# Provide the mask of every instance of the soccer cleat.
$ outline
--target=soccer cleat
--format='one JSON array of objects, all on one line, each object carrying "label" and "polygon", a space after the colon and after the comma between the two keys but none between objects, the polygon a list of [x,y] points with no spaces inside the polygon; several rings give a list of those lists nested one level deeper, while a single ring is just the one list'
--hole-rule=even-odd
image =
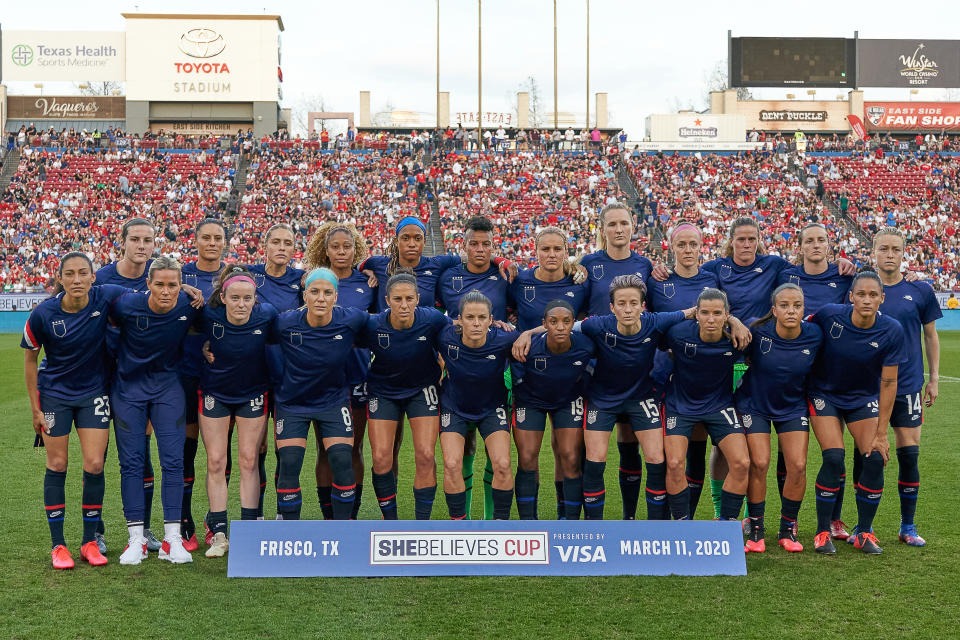
[{"label": "soccer cleat", "polygon": [[149,529],[145,529],[144,534],[146,541],[148,551],[157,552],[161,549],[161,542],[156,537],[154,533]]},{"label": "soccer cleat", "polygon": [[102,566],[107,564],[108,560],[104,555],[100,553],[98,546],[95,540],[92,540],[82,545],[80,552],[80,557],[92,566]]},{"label": "soccer cleat", "polygon": [[879,545],[877,539],[873,533],[869,532],[856,534],[855,541],[853,544],[855,548],[860,550],[867,554],[881,554],[882,550]]},{"label": "soccer cleat", "polygon": [[199,546],[195,533],[188,539],[181,536],[182,546],[186,551],[190,552],[198,550]]},{"label": "soccer cleat", "polygon": [[827,531],[817,533],[814,539],[814,548],[817,553],[828,555],[836,555],[836,549],[830,537],[830,533]]},{"label": "soccer cleat", "polygon": [[52,564],[54,569],[62,570],[73,569],[75,564],[71,554],[65,545],[58,545],[52,549],[51,554]]},{"label": "soccer cleat", "polygon": [[926,540],[919,535],[915,525],[905,525],[901,524],[898,539],[909,546],[922,547],[926,545]]},{"label": "soccer cleat", "polygon": [[[168,561],[175,564],[192,563],[192,557],[185,547],[184,542],[181,536],[178,535],[170,539],[166,538],[162,542],[160,551],[158,555],[159,559]],[[193,536],[194,542],[196,544],[195,536]]]},{"label": "soccer cleat", "polygon": [[95,534],[95,540],[97,544],[99,550],[102,555],[107,555],[107,546],[104,534],[99,532]]},{"label": "soccer cleat", "polygon": [[803,545],[797,541],[795,533],[792,530],[782,531],[778,540],[778,544],[785,550],[792,553],[803,552]]},{"label": "soccer cleat", "polygon": [[211,544],[214,534],[212,530],[209,527],[205,517],[203,524],[205,532],[205,545],[209,547]]},{"label": "soccer cleat", "polygon": [[229,546],[229,542],[226,536],[222,531],[212,535],[210,547],[205,552],[205,556],[209,558],[215,558],[224,556],[228,550]]},{"label": "soccer cleat", "polygon": [[121,554],[119,560],[119,564],[124,565],[139,565],[143,559],[148,558],[146,538],[131,538]]},{"label": "soccer cleat", "polygon": [[744,553],[752,552],[761,553],[765,552],[765,542],[762,538],[756,541],[752,540],[746,540],[744,547]]},{"label": "soccer cleat", "polygon": [[836,540],[847,540],[852,536],[848,532],[845,523],[841,520],[835,520],[831,522],[830,529],[831,537]]}]

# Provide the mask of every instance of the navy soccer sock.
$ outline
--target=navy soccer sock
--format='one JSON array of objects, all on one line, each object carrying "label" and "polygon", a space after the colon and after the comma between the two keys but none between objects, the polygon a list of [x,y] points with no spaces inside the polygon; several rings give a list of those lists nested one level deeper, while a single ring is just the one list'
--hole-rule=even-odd
[{"label": "navy soccer sock", "polygon": [[82,511],[83,533],[82,541],[84,544],[95,539],[96,528],[101,519],[102,513],[102,507],[105,490],[105,481],[103,472],[95,474],[84,471],[83,476],[82,499]]},{"label": "navy soccer sock", "polygon": [[396,478],[391,470],[384,474],[372,473],[372,482],[375,493],[384,520],[394,520],[398,519],[397,510],[397,501],[396,497],[397,489],[397,485]]},{"label": "navy soccer sock", "polygon": [[776,473],[779,497],[783,498],[783,489],[785,484],[787,472],[786,473],[785,459],[782,451],[778,451],[777,458]]},{"label": "navy soccer sock", "polygon": [[518,467],[515,480],[516,496],[518,515],[519,519],[524,520],[537,519],[537,483],[536,479],[537,471],[524,469]]},{"label": "navy soccer sock", "polygon": [[433,485],[428,487],[418,488],[414,488],[415,516],[416,520],[430,520],[437,487]]},{"label": "navy soccer sock", "polygon": [[209,511],[205,518],[207,526],[213,534],[220,533],[226,533],[228,521],[226,511],[221,511],[215,512]]},{"label": "navy soccer sock", "polygon": [[642,463],[639,451],[639,445],[635,442],[618,442],[617,446],[620,454],[619,473],[619,481],[623,505],[623,519],[631,520],[635,519],[640,495],[642,474]]},{"label": "navy soccer sock", "polygon": [[266,468],[265,464],[267,452],[259,452],[258,457],[259,487],[259,497],[257,510],[257,517],[263,517],[263,506],[266,484]]},{"label": "navy soccer sock", "polygon": [[511,508],[514,497],[514,489],[504,490],[492,488],[492,494],[494,509],[493,515],[495,520],[509,520]]},{"label": "navy soccer sock", "polygon": [[258,509],[252,508],[247,508],[241,507],[241,520],[257,520],[259,516],[260,518]]},{"label": "navy soccer sock", "polygon": [[[566,519],[566,511],[564,497],[563,481],[554,480],[557,502],[557,519]],[[537,487],[539,488],[539,483],[537,483]],[[518,505],[518,511],[519,509],[519,503]]]},{"label": "navy soccer sock", "polygon": [[346,520],[350,519],[353,509],[357,487],[352,462],[352,446],[345,444],[335,444],[327,449],[328,458],[333,476],[332,490],[333,515],[335,520]]},{"label": "navy soccer sock", "polygon": [[913,525],[914,521],[920,481],[918,461],[919,455],[919,446],[898,447],[896,453],[899,467],[898,484],[901,512],[901,523],[905,525]]},{"label": "navy soccer sock", "polygon": [[355,520],[358,519],[359,509],[360,511],[363,488],[363,483],[358,481],[356,484],[356,494],[355,492],[353,507],[351,513],[351,519]]},{"label": "navy soccer sock", "polygon": [[279,461],[277,486],[278,500],[278,516],[284,520],[299,520],[302,506],[302,493],[299,478],[305,452],[304,447],[292,446],[288,446],[278,449],[278,457]]},{"label": "navy soccer sock", "polygon": [[751,529],[754,530],[759,527],[762,531],[764,527],[765,501],[755,502],[751,502],[747,501],[747,512]]},{"label": "navy soccer sock", "polygon": [[583,504],[583,483],[582,476],[578,476],[574,478],[564,478],[563,483],[564,502],[565,512],[565,519],[570,520],[579,520]]},{"label": "navy soccer sock", "polygon": [[882,454],[875,451],[864,457],[862,472],[860,476],[860,480],[856,486],[856,493],[858,517],[857,531],[861,533],[872,531],[873,521],[881,499],[884,485],[884,466]]},{"label": "navy soccer sock", "polygon": [[669,494],[667,496],[670,512],[674,520],[690,520],[690,507],[691,499],[689,494],[690,490],[689,487],[686,487],[678,493],[674,494]]},{"label": "navy soccer sock", "polygon": [[843,472],[844,450],[840,448],[832,448],[822,451],[823,461],[816,480],[815,486],[817,525],[817,533],[829,531],[837,495],[840,487],[840,476]]},{"label": "navy soccer sock", "polygon": [[332,487],[328,485],[319,485],[317,488],[317,492],[318,498],[321,508],[322,515],[325,520],[333,520],[332,499]]},{"label": "navy soccer sock", "polygon": [[745,495],[722,490],[721,493],[721,509],[720,520],[735,520],[739,519],[740,513],[742,508]]},{"label": "navy soccer sock", "polygon": [[666,462],[652,463],[648,462],[646,466],[647,470],[646,492],[647,520],[670,520],[670,515],[667,501],[666,482]]},{"label": "navy soccer sock", "polygon": [[707,444],[706,440],[700,441],[689,441],[687,453],[686,479],[688,484],[688,493],[690,502],[689,507],[689,519],[695,516],[697,507],[701,496],[705,479],[706,467],[705,461]]},{"label": "navy soccer sock", "polygon": [[466,516],[466,492],[451,493],[447,492],[445,496],[448,508],[450,518],[456,520],[463,520]]},{"label": "navy soccer sock", "polygon": [[606,463],[586,460],[584,466],[583,483],[584,509],[585,519],[592,520],[599,520],[603,519],[605,497],[604,474]]},{"label": "navy soccer sock", "polygon": [[66,472],[53,471],[48,468],[45,473],[43,490],[45,510],[53,547],[66,544],[63,533],[65,508],[65,490]]},{"label": "navy soccer sock", "polygon": [[792,532],[793,528],[797,521],[799,512],[801,505],[801,501],[796,501],[783,497],[781,503],[781,516],[779,530],[779,537],[785,537],[788,531]]}]

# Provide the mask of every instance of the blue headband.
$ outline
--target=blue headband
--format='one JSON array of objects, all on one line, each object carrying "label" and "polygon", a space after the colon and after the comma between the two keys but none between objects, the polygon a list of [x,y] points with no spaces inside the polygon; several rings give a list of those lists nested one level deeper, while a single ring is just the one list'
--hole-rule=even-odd
[{"label": "blue headband", "polygon": [[399,221],[396,228],[396,233],[398,236],[402,228],[411,224],[415,225],[420,228],[423,233],[426,234],[426,230],[425,226],[418,218],[411,216],[407,216]]},{"label": "blue headband", "polygon": [[304,289],[308,288],[312,282],[322,279],[332,284],[336,292],[338,285],[338,278],[330,269],[322,267],[311,271],[306,277],[304,285]]}]

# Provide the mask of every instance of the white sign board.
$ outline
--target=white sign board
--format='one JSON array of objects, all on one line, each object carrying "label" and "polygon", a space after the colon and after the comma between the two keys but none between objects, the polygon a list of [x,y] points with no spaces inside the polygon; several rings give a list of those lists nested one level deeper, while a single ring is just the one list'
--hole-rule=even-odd
[{"label": "white sign board", "polygon": [[102,31],[19,31],[3,30],[2,35],[2,82],[27,81],[69,81],[73,82],[92,81],[123,81],[125,76],[124,32]]}]

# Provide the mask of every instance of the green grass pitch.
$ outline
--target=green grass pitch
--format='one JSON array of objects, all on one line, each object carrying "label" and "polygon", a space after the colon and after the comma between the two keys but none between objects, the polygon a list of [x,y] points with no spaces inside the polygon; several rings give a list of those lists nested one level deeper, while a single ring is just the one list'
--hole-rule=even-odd
[{"label": "green grass pitch", "polygon": [[[226,579],[226,559],[209,560],[197,551],[192,565],[174,566],[158,561],[154,554],[139,567],[120,567],[116,560],[127,539],[120,504],[118,466],[113,445],[108,456],[105,507],[110,565],[95,570],[78,561],[76,570],[57,573],[50,568],[48,532],[42,510],[43,454],[34,450],[17,335],[0,335],[0,543],[2,547],[0,638],[291,638],[536,637],[603,638],[670,637],[811,638],[957,638],[960,615],[960,536],[955,528],[960,487],[956,419],[960,405],[960,333],[943,333],[940,400],[926,415],[921,458],[921,488],[917,522],[929,545],[921,550],[895,542],[899,519],[895,456],[887,469],[885,494],[875,526],[885,554],[869,558],[840,543],[836,557],[818,557],[811,549],[815,521],[811,488],[821,456],[812,436],[807,491],[800,519],[801,539],[807,550],[797,556],[781,551],[768,531],[768,552],[748,557],[747,577],[712,577],[275,579]],[[67,485],[67,541],[76,558],[80,539],[80,450],[73,437]],[[412,453],[405,443],[399,492],[401,517],[412,517]],[[545,445],[541,461],[541,518],[553,514],[552,457]],[[303,476],[305,518],[321,518],[311,478],[314,457],[309,450]],[[199,521],[206,509],[203,449],[198,453],[194,514]],[[620,504],[615,464],[608,464],[609,516],[617,513]],[[779,503],[772,468],[768,496],[768,529],[775,529]],[[361,518],[379,518],[368,474]],[[855,522],[855,499],[848,489],[844,510],[847,523]],[[236,477],[231,484],[230,517],[239,517]],[[434,518],[446,517],[446,507],[439,492]],[[710,518],[707,489],[698,516]],[[482,495],[474,493],[474,514],[482,513]],[[159,494],[154,500],[154,522],[161,522]],[[268,513],[274,498],[268,491]],[[615,444],[609,460],[617,460]]]}]

